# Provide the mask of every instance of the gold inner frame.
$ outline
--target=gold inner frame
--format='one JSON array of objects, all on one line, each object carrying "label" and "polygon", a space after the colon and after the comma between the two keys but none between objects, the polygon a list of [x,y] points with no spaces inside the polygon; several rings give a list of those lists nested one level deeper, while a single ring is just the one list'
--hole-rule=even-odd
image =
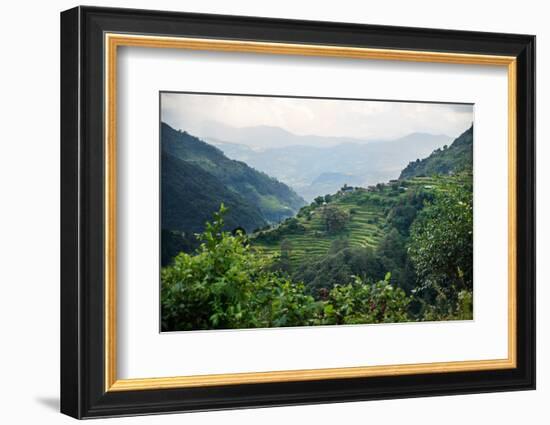
[{"label": "gold inner frame", "polygon": [[[516,349],[517,326],[516,317],[516,264],[517,258],[516,197],[516,57],[504,56],[347,47],[334,46],[209,39],[169,37],[105,33],[105,40],[105,180],[105,287],[105,391],[124,391],[224,385],[364,377],[491,370],[515,368],[517,364]],[[463,361],[333,368],[183,376],[118,379],[116,369],[117,356],[116,291],[117,244],[116,239],[117,183],[116,179],[117,67],[117,49],[121,46],[237,52],[271,54],[312,56],[401,61],[502,66],[507,68],[508,76],[508,357],[504,359]]]}]

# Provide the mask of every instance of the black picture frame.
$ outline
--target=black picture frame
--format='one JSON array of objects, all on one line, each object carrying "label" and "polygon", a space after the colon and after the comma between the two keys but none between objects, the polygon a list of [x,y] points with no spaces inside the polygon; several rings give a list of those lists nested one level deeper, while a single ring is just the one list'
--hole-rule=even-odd
[{"label": "black picture frame", "polygon": [[[304,404],[535,389],[535,36],[528,35],[458,31],[230,16],[123,9],[77,7],[61,13],[61,412],[76,418],[82,418]],[[105,183],[104,144],[104,36],[105,32],[150,34],[159,35],[355,47],[514,56],[517,60],[517,366],[511,369],[285,382],[113,392],[105,392],[104,289],[104,193]]]}]

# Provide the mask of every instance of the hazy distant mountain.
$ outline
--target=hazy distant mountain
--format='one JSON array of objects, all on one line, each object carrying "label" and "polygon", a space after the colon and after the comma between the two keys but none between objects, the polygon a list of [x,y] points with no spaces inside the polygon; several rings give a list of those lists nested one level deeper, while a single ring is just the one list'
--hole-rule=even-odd
[{"label": "hazy distant mountain", "polygon": [[256,149],[260,149],[279,148],[289,146],[297,145],[317,147],[320,146],[333,146],[348,143],[354,143],[361,144],[370,143],[377,140],[371,139],[364,139],[345,137],[337,137],[317,135],[297,135],[287,131],[279,127],[269,126],[258,126],[237,128],[213,121],[210,121],[203,124],[201,131],[204,139],[208,141],[221,140],[227,143],[234,143],[247,146]]},{"label": "hazy distant mountain", "polygon": [[336,172],[324,172],[317,177],[307,186],[301,189],[301,195],[306,199],[312,199],[322,194],[331,194],[335,193],[345,185],[352,186],[360,186],[364,183],[361,177],[344,173]]},{"label": "hazy distant mountain", "polygon": [[[268,174],[287,184],[306,200],[311,201],[315,196],[332,193],[345,183],[349,185],[366,186],[397,178],[402,170],[410,161],[427,156],[434,150],[447,144],[452,140],[450,136],[421,133],[415,133],[390,141],[372,141],[368,143],[341,143],[333,146],[319,147],[300,145],[289,145],[285,142],[278,147],[261,150],[254,149],[244,144],[228,143],[226,139],[210,140],[229,157],[237,160],[244,161],[251,166]],[[318,177],[330,175],[337,176],[330,184]]]}]

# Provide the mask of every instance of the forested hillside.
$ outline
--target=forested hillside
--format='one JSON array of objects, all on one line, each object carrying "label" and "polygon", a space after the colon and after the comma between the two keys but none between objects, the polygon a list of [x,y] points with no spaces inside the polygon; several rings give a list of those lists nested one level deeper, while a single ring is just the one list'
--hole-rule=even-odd
[{"label": "forested hillside", "polygon": [[228,189],[217,179],[194,164],[181,160],[163,151],[162,156],[162,226],[167,229],[175,229],[198,233],[204,229],[204,223],[210,218],[212,213],[218,210],[222,201],[228,208],[228,212],[225,218],[226,225],[229,230],[241,226],[249,232],[266,224],[259,209],[249,203],[237,193]]},{"label": "forested hillside", "polygon": [[276,223],[285,218],[293,216],[300,207],[306,203],[294,191],[284,184],[269,176],[250,167],[245,163],[227,158],[222,151],[183,131],[178,131],[163,122],[161,129],[161,138],[162,150],[179,159],[195,165],[216,178],[229,189],[243,197],[250,205],[259,209],[264,219],[269,222]]},{"label": "forested hillside", "polygon": [[473,164],[473,125],[455,140],[450,146],[445,145],[443,148],[439,148],[434,151],[426,158],[410,162],[405,169],[401,172],[400,179],[405,179],[417,176],[430,176],[438,174],[442,174],[446,175],[464,171],[472,170]]}]

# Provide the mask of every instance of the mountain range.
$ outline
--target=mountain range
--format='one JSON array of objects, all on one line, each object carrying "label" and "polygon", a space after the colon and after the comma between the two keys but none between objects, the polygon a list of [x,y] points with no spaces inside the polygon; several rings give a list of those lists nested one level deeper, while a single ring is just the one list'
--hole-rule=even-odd
[{"label": "mountain range", "polygon": [[309,202],[317,196],[336,192],[345,183],[349,185],[366,186],[396,178],[412,158],[423,158],[430,154],[434,149],[439,148],[453,141],[449,136],[423,133],[413,133],[395,140],[362,142],[352,141],[327,146],[318,142],[317,146],[299,145],[289,145],[283,141],[280,146],[263,149],[256,149],[244,143],[231,143],[226,139],[208,138],[208,141],[216,146],[230,158],[241,161],[276,178],[291,187],[302,197]]},{"label": "mountain range", "polygon": [[273,148],[278,148],[297,145],[314,147],[321,146],[334,146],[347,143],[365,144],[381,140],[377,139],[358,138],[341,136],[313,135],[298,135],[277,126],[261,125],[245,127],[235,127],[216,121],[209,121],[202,123],[199,137],[207,141],[214,140],[224,140],[225,142],[245,145],[255,150],[263,150]]}]

